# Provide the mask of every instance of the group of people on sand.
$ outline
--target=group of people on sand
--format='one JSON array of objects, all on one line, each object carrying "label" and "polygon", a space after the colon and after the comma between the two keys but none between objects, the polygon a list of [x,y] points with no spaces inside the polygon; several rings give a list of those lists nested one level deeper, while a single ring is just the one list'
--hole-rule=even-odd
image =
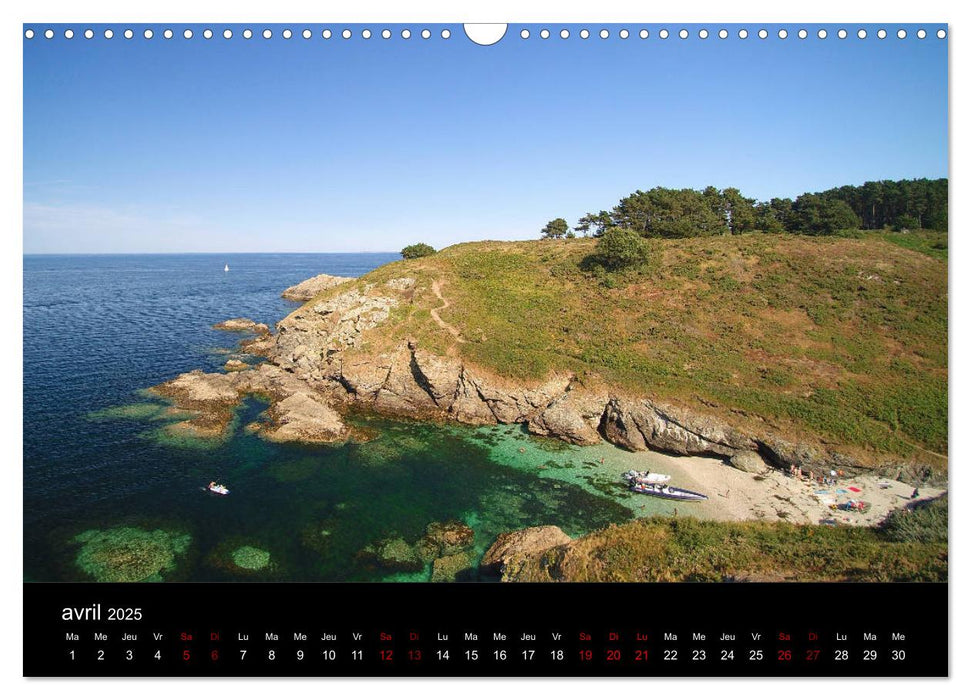
[{"label": "group of people on sand", "polygon": [[803,472],[796,464],[790,464],[788,471],[790,476],[794,478],[805,479],[808,477],[809,482],[813,483],[817,483],[821,485],[834,486],[838,485],[838,479],[843,478],[845,473],[841,470],[831,470],[829,474],[825,474],[816,475],[814,471],[810,469],[807,473]]}]

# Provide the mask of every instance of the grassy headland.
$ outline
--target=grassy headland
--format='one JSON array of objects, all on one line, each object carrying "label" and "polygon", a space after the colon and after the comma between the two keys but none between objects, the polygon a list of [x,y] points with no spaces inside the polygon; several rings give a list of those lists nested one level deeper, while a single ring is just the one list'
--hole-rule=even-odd
[{"label": "grassy headland", "polygon": [[[914,457],[944,470],[947,447],[947,285],[946,236],[920,231],[909,233],[860,232],[859,237],[816,237],[761,233],[652,241],[647,264],[614,273],[597,264],[594,239],[469,243],[452,246],[430,256],[388,264],[350,284],[360,286],[409,275],[418,281],[408,302],[397,307],[380,335],[370,336],[355,353],[373,353],[386,344],[408,337],[429,351],[456,356],[485,372],[515,381],[543,379],[553,372],[575,373],[583,383],[609,386],[610,390],[673,402],[726,418],[738,425],[768,424],[787,435],[809,437],[864,460]],[[318,300],[338,293],[328,289]],[[434,293],[433,282],[447,302]]]}]

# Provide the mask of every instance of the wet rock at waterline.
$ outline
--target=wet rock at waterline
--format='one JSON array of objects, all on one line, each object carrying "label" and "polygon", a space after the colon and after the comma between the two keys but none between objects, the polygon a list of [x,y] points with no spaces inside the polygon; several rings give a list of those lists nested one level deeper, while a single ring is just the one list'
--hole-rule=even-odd
[{"label": "wet rock at waterline", "polygon": [[265,335],[270,333],[269,327],[265,324],[256,322],[247,318],[233,318],[212,325],[213,329],[234,332],[251,333],[255,335]]},{"label": "wet rock at waterline", "polygon": [[501,534],[492,546],[487,550],[480,563],[480,571],[487,576],[496,576],[506,579],[527,556],[571,542],[571,538],[557,526],[538,526]]}]

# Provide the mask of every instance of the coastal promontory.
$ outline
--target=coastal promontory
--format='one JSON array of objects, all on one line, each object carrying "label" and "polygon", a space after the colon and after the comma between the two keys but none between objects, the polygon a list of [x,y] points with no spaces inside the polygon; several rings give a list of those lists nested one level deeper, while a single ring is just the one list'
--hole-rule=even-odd
[{"label": "coastal promontory", "polygon": [[[758,470],[763,465],[819,472],[873,473],[916,483],[946,479],[947,423],[947,262],[877,239],[747,234],[655,242],[651,263],[630,271],[606,272],[597,266],[594,240],[462,243],[427,257],[391,263],[354,280],[324,280],[318,293],[276,325],[275,334],[233,320],[232,330],[248,330],[266,363],[217,381],[216,414],[225,415],[229,394],[257,393],[272,399],[267,438],[319,441],[347,437],[331,415],[356,407],[391,416],[469,424],[521,423],[532,433],[586,446],[605,440],[627,449],[717,457],[741,469]],[[201,403],[173,380],[159,390],[188,409],[200,410]],[[316,405],[330,428],[312,424]]]}]

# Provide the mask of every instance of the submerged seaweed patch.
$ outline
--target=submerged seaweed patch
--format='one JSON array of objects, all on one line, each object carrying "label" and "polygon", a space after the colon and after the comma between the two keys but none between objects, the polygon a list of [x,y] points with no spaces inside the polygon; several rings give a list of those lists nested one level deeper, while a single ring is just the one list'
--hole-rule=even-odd
[{"label": "submerged seaweed patch", "polygon": [[87,530],[77,535],[72,541],[82,545],[74,562],[79,568],[98,582],[140,582],[163,581],[163,575],[175,569],[178,558],[186,552],[192,539],[189,534],[169,532],[159,529],[150,531],[132,527],[120,527],[107,530]]},{"label": "submerged seaweed patch", "polygon": [[271,557],[269,552],[252,546],[245,545],[238,548],[232,552],[232,560],[235,565],[240,568],[255,571],[267,568],[270,564]]}]

